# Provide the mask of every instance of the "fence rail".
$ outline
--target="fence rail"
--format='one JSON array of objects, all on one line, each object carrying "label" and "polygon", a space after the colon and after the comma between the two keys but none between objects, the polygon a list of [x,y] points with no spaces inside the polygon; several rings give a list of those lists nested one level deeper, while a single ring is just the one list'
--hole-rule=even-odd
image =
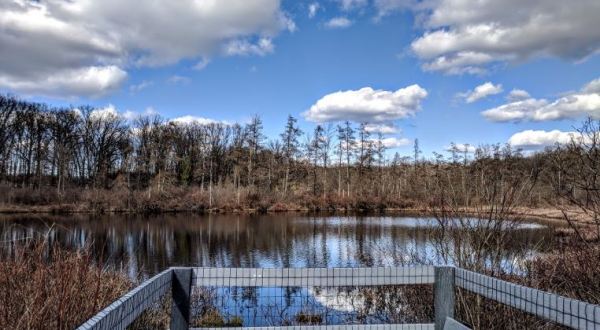
[{"label": "fence rail", "polygon": [[569,327],[577,329],[600,329],[600,306],[591,304],[535,289],[519,285],[502,280],[463,269],[456,269],[455,281],[455,285],[474,293],[537,316],[544,319]]},{"label": "fence rail", "polygon": [[416,267],[387,267],[365,268],[193,268],[193,285],[198,286],[220,286],[259,287],[278,286],[301,287],[326,286],[326,287],[353,286],[405,285],[420,284],[434,284],[434,266],[418,266]]},{"label": "fence rail", "polygon": [[[347,268],[290,268],[272,269],[250,268],[202,268],[180,267],[170,268],[154,276],[110,305],[78,328],[82,330],[124,329],[168,292],[172,293],[171,322],[171,330],[189,329],[190,319],[190,296],[193,287],[347,287],[433,284],[434,300],[434,323],[418,324],[398,324],[326,325],[327,329],[383,330],[454,329],[466,328],[453,320],[454,314],[455,287],[457,287],[561,325],[577,329],[600,329],[600,306],[579,301],[512,283],[474,272],[452,267],[417,266],[413,267]],[[326,326],[304,326],[294,327],[258,327],[254,329],[287,329],[320,330]]]}]

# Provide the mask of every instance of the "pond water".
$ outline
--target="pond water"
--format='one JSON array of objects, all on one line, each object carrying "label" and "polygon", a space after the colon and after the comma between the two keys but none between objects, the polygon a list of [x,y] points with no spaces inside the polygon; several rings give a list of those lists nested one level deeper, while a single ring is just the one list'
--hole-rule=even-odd
[{"label": "pond water", "polygon": [[[51,216],[5,216],[0,219],[0,238],[4,252],[12,248],[9,242],[47,233],[49,240],[70,247],[90,246],[97,258],[106,264],[126,268],[131,277],[152,275],[170,266],[275,267],[339,267],[409,265],[420,263],[446,263],[442,256],[444,248],[451,248],[453,244],[442,247],[435,242],[434,234],[440,227],[434,218],[399,215],[373,216],[345,216],[293,214],[244,215],[235,214],[223,215],[171,214],[156,216],[112,215],[55,217]],[[510,241],[502,258],[507,265],[512,264],[545,249],[552,240],[551,229],[544,225],[528,222],[520,222],[518,226],[508,228]],[[463,230],[457,225],[454,230]]]}]

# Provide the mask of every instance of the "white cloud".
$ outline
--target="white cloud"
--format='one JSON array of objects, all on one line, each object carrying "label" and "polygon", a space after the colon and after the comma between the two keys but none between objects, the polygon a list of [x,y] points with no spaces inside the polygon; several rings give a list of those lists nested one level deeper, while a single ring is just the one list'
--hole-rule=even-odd
[{"label": "white cloud", "polygon": [[412,5],[418,17],[423,17],[422,25],[426,32],[411,43],[411,49],[423,61],[425,70],[436,70],[451,74],[470,73],[480,73],[486,70],[489,64],[508,61],[520,61],[533,57],[551,56],[574,61],[581,60],[600,51],[600,31],[597,27],[597,20],[600,15],[600,2],[593,0],[566,1],[556,0],[533,1],[507,0],[467,1],[461,0],[440,0],[423,2]]},{"label": "white cloud", "polygon": [[[183,59],[197,60],[210,57],[222,49],[223,45],[234,40],[256,39],[269,41],[282,31],[295,31],[295,23],[281,8],[281,0],[234,0],[212,1],[182,0],[178,1],[158,0],[142,5],[137,0],[75,0],[71,1],[57,0],[36,1],[18,0],[0,1],[0,38],[0,87],[19,92],[68,97],[101,95],[120,86],[127,75],[125,71],[130,66],[156,66],[176,63]],[[86,74],[94,71],[98,74]]]},{"label": "white cloud", "polygon": [[418,85],[412,85],[395,91],[375,90],[370,87],[366,87],[356,90],[340,91],[326,95],[320,99],[307,111],[303,115],[307,120],[315,122],[325,122],[349,120],[357,122],[374,122],[376,123],[387,122],[412,116],[421,109],[421,101],[427,97],[427,91]]},{"label": "white cloud", "polygon": [[134,93],[139,92],[153,85],[154,84],[152,81],[144,80],[138,84],[130,85],[129,89],[131,93]]},{"label": "white cloud", "polygon": [[[90,117],[95,120],[113,118],[119,118],[131,121],[143,116],[150,116],[159,115],[159,112],[151,106],[145,108],[143,112],[134,111],[134,110],[119,111],[113,104],[110,104],[105,107],[92,110],[90,113]],[[218,120],[197,116],[187,115],[168,120],[168,122],[184,125],[196,124],[200,125],[219,124],[229,125],[230,123],[224,120]],[[74,109],[77,113],[81,114],[80,109]]]},{"label": "white cloud", "polygon": [[310,4],[309,3],[308,10],[308,17],[312,19],[313,18],[317,15],[316,14],[320,7],[319,3],[315,2]]},{"label": "white cloud", "polygon": [[377,11],[377,19],[378,19],[391,13],[397,11],[412,8],[418,7],[418,2],[415,0],[375,0],[374,5]]},{"label": "white cloud", "polygon": [[482,112],[483,116],[492,121],[500,122],[515,121],[515,122],[529,119],[535,111],[547,105],[547,101],[530,98],[525,100],[511,102]]},{"label": "white cloud", "polygon": [[458,143],[456,143],[446,147],[445,150],[449,152],[455,151],[463,153],[465,152],[470,153],[475,153],[476,149],[478,149],[474,146],[469,144]]},{"label": "white cloud", "polygon": [[4,87],[16,91],[27,94],[32,94],[56,97],[73,98],[78,96],[97,97],[104,95],[117,89],[127,79],[127,73],[116,66],[97,66],[85,67],[74,69],[67,69],[57,70],[52,73],[47,75],[15,76],[4,74],[0,64],[0,87]]},{"label": "white cloud", "polygon": [[531,98],[529,93],[527,91],[519,89],[513,89],[509,94],[506,99],[512,102],[524,100]]},{"label": "white cloud", "polygon": [[200,71],[207,67],[210,62],[211,61],[207,58],[201,58],[193,67],[193,69]]},{"label": "white cloud", "polygon": [[177,75],[172,75],[174,76],[170,76],[167,80],[167,83],[172,84],[187,84],[191,82],[191,78],[183,76]]},{"label": "white cloud", "polygon": [[600,118],[600,94],[593,93],[595,94],[575,94],[562,97],[535,111],[531,116],[532,120],[541,121],[566,119],[567,118],[574,118],[586,116],[590,116],[594,118]]},{"label": "white cloud", "polygon": [[559,98],[551,102],[545,99],[536,99],[532,98],[514,101],[482,112],[483,116],[492,121],[502,122],[511,121],[517,122],[526,120],[539,121],[557,120],[589,116],[593,118],[600,118],[600,92],[595,92],[597,79],[585,85],[580,92],[572,93]]},{"label": "white cloud", "polygon": [[186,116],[178,117],[170,120],[170,122],[187,125],[190,124],[206,125],[211,124],[221,123],[226,124],[226,122],[222,121],[218,121],[213,119],[202,117],[188,115]]},{"label": "white cloud", "polygon": [[328,28],[334,29],[338,29],[350,27],[353,23],[352,21],[345,17],[334,17],[326,22],[325,25]]},{"label": "white cloud", "polygon": [[386,138],[382,139],[382,143],[385,147],[390,149],[397,148],[405,146],[410,145],[414,142],[413,141],[407,138],[406,138],[387,137],[389,138]]},{"label": "white cloud", "polygon": [[337,0],[342,10],[343,10],[347,11],[364,7],[368,4],[368,0]]},{"label": "white cloud", "polygon": [[490,82],[485,83],[478,86],[473,90],[467,92],[460,95],[464,98],[467,103],[472,103],[489,96],[494,95],[501,93],[503,89],[501,84],[494,85],[494,84]]},{"label": "white cloud", "polygon": [[465,73],[472,74],[482,74],[486,71],[480,65],[486,64],[492,61],[493,57],[487,54],[468,51],[470,52],[460,52],[451,56],[447,56],[443,55],[423,64],[422,67],[424,71],[441,71],[450,74],[461,74]]},{"label": "white cloud", "polygon": [[114,105],[110,104],[109,105],[103,108],[95,109],[90,112],[90,118],[94,119],[95,120],[103,120],[111,118],[116,118],[120,115],[119,114]]},{"label": "white cloud", "polygon": [[297,31],[297,26],[294,21],[288,14],[284,12],[280,12],[279,15],[279,24],[286,30],[293,33],[293,32]]},{"label": "white cloud", "polygon": [[129,110],[127,110],[120,115],[127,120],[134,120],[140,117],[141,116],[149,116],[158,115],[158,112],[152,107],[147,107],[142,114],[135,111]]},{"label": "white cloud", "polygon": [[256,43],[252,43],[247,40],[233,40],[226,44],[224,48],[224,53],[229,56],[239,55],[244,56],[253,55],[264,56],[273,52],[274,50],[274,46],[270,38],[263,37],[259,39]]},{"label": "white cloud", "polygon": [[529,150],[542,148],[559,144],[568,144],[573,138],[578,136],[576,132],[564,132],[557,130],[548,131],[540,130],[524,130],[526,131],[519,132],[511,136],[508,141],[509,144],[515,147]]},{"label": "white cloud", "polygon": [[370,133],[392,134],[400,132],[399,128],[397,127],[392,123],[385,123],[377,124],[369,123],[365,126],[365,130]]},{"label": "white cloud", "polygon": [[586,84],[582,90],[583,93],[594,93],[599,94],[600,92],[600,78],[598,78]]}]

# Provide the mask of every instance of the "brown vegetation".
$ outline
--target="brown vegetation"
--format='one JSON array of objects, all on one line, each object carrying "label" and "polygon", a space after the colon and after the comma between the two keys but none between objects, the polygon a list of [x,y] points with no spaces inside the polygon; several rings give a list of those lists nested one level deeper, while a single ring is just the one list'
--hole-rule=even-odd
[{"label": "brown vegetation", "polygon": [[[498,167],[507,169],[513,178],[535,179],[535,186],[516,206],[531,208],[548,207],[555,209],[558,204],[574,204],[570,199],[557,197],[556,191],[563,188],[560,170],[576,159],[566,157],[568,150],[554,149],[528,157],[517,150],[497,145],[479,147],[473,156],[455,147],[448,159],[438,155],[432,160],[423,158],[416,140],[414,157],[387,156],[382,135],[372,136],[364,123],[355,128],[349,121],[333,127],[317,126],[313,132],[305,134],[299,129],[295,118],[290,116],[278,139],[267,140],[262,131],[262,120],[256,115],[247,125],[215,123],[201,125],[170,122],[158,117],[142,117],[130,122],[117,115],[89,107],[54,109],[42,104],[26,102],[0,95],[0,211],[87,212],[132,212],[233,210],[343,210],[426,209],[429,203],[431,189],[440,179],[442,174],[457,183],[476,173],[492,175]],[[462,199],[454,202],[468,208],[482,202],[471,198],[476,191],[465,190]]]},{"label": "brown vegetation", "polygon": [[94,263],[93,258],[86,250],[66,251],[56,246],[50,247],[42,243],[28,243],[16,245],[11,254],[0,259],[0,293],[0,324],[7,329],[71,329],[79,325],[129,290],[133,284],[123,273],[106,270]]},{"label": "brown vegetation", "polygon": [[[519,159],[509,155],[500,159],[488,159],[486,163],[472,162],[470,166],[453,170],[443,163],[436,172],[436,180],[429,190],[431,195],[430,207],[443,230],[431,234],[436,238],[436,246],[444,262],[509,280],[540,289],[596,304],[600,303],[600,221],[600,126],[589,119],[569,144],[531,157],[532,164],[543,159],[539,166],[529,166],[529,171],[517,170],[524,163]],[[551,185],[555,196],[548,199],[555,202],[564,223],[569,224],[568,229],[557,230],[557,243],[551,251],[535,257],[517,256],[513,259],[522,261],[518,267],[501,263],[507,256],[502,254],[511,243],[511,229],[520,224],[511,216],[520,211],[545,184]],[[473,294],[458,290],[458,314],[460,319],[474,328],[482,329],[509,328],[552,328],[556,326],[508,307],[498,304]],[[485,220],[472,223],[471,217]]]}]

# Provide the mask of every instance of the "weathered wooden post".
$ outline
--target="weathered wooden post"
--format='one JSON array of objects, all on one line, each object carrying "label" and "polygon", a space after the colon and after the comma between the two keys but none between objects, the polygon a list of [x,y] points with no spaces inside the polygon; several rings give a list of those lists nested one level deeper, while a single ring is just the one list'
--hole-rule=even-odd
[{"label": "weathered wooden post", "polygon": [[434,302],[435,324],[435,330],[442,330],[447,317],[454,318],[455,306],[455,295],[454,286],[455,282],[454,271],[454,267],[443,266],[441,267],[435,267],[434,277],[435,281],[434,286]]},{"label": "weathered wooden post", "polygon": [[192,275],[193,271],[192,268],[174,268],[172,278],[172,302],[171,317],[170,330],[178,330],[189,329],[190,313],[190,300]]}]

